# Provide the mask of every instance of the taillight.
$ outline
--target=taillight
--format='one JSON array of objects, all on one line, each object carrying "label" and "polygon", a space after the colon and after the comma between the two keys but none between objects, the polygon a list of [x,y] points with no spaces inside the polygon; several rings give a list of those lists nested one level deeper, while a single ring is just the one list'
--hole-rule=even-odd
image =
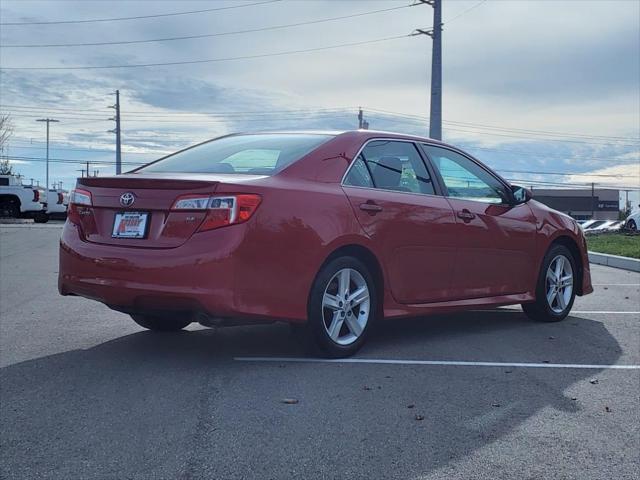
[{"label": "taillight", "polygon": [[58,202],[56,203],[60,204],[63,204],[63,194],[58,192]]},{"label": "taillight", "polygon": [[258,207],[261,201],[261,196],[254,194],[235,194],[237,195],[209,196],[186,195],[178,197],[171,209],[176,211],[193,210],[208,210],[205,218],[197,231],[206,231],[226,226],[245,222],[249,220]]},{"label": "taillight", "polygon": [[38,202],[40,197],[40,194],[38,190],[34,189],[33,192],[33,202]]},{"label": "taillight", "polygon": [[69,221],[80,226],[82,215],[92,215],[92,200],[91,193],[85,190],[75,189],[70,192],[69,197],[69,201],[67,215]]},{"label": "taillight", "polygon": [[69,197],[69,204],[72,204],[88,206],[92,206],[92,200],[91,193],[88,191],[79,189],[75,189],[70,192]]}]

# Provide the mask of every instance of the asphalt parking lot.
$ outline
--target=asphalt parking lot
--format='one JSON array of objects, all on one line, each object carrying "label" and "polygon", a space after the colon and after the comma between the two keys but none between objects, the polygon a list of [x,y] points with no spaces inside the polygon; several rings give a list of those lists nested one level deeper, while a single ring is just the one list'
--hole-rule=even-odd
[{"label": "asphalt parking lot", "polygon": [[384,478],[413,479],[636,479],[640,468],[640,274],[593,265],[594,294],[577,300],[571,316],[557,325],[531,322],[516,308],[387,322],[380,326],[354,361],[320,362],[304,356],[285,324],[208,330],[194,325],[179,334],[156,334],[140,329],[126,316],[84,299],[58,296],[56,284],[59,224],[0,226],[0,477],[8,479],[191,479],[210,478],[303,479]]}]

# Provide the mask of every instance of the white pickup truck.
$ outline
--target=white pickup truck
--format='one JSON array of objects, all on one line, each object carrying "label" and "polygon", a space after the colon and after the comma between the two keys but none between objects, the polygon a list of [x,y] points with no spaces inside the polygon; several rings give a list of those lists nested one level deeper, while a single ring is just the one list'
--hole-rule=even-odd
[{"label": "white pickup truck", "polygon": [[21,218],[31,218],[37,223],[45,223],[49,220],[49,216],[47,212],[46,195],[44,190],[34,187],[24,186],[19,178],[13,175],[0,175],[0,217]]},{"label": "white pickup truck", "polygon": [[68,192],[64,190],[60,189],[50,189],[49,191],[47,203],[47,213],[53,218],[66,218],[68,202]]}]

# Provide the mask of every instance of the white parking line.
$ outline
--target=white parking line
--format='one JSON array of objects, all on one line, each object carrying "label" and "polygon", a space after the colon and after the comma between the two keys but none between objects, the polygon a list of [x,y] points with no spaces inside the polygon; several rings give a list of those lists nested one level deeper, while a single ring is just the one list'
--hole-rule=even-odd
[{"label": "white parking line", "polygon": [[[635,315],[640,314],[640,311],[589,311],[572,310],[570,314],[628,314]],[[496,312],[519,313],[523,313],[521,309],[517,308],[499,308],[497,309],[491,309],[469,310],[475,312]]]},{"label": "white parking line", "polygon": [[627,286],[640,287],[640,284],[638,283],[617,283],[619,284],[611,283],[605,283],[601,284],[592,284],[592,286]]},{"label": "white parking line", "polygon": [[571,311],[570,314],[572,313],[579,314],[640,314],[640,311]]},{"label": "white parking line", "polygon": [[249,362],[263,362],[326,363],[335,363],[342,364],[346,363],[363,364],[385,364],[408,365],[451,366],[497,367],[530,368],[554,368],[577,369],[605,369],[640,370],[640,365],[607,365],[573,364],[531,363],[493,362],[453,361],[421,360],[377,359],[353,358],[333,359],[294,357],[234,357],[234,361]]}]

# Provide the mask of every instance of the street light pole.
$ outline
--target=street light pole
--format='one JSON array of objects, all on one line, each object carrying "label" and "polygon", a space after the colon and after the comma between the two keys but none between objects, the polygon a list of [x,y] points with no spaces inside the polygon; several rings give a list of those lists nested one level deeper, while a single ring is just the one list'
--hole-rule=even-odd
[{"label": "street light pole", "polygon": [[50,123],[57,123],[60,121],[50,118],[46,118],[44,119],[38,119],[37,122],[46,122],[46,169],[45,192],[46,192],[45,197],[48,205],[49,183],[49,137]]}]

